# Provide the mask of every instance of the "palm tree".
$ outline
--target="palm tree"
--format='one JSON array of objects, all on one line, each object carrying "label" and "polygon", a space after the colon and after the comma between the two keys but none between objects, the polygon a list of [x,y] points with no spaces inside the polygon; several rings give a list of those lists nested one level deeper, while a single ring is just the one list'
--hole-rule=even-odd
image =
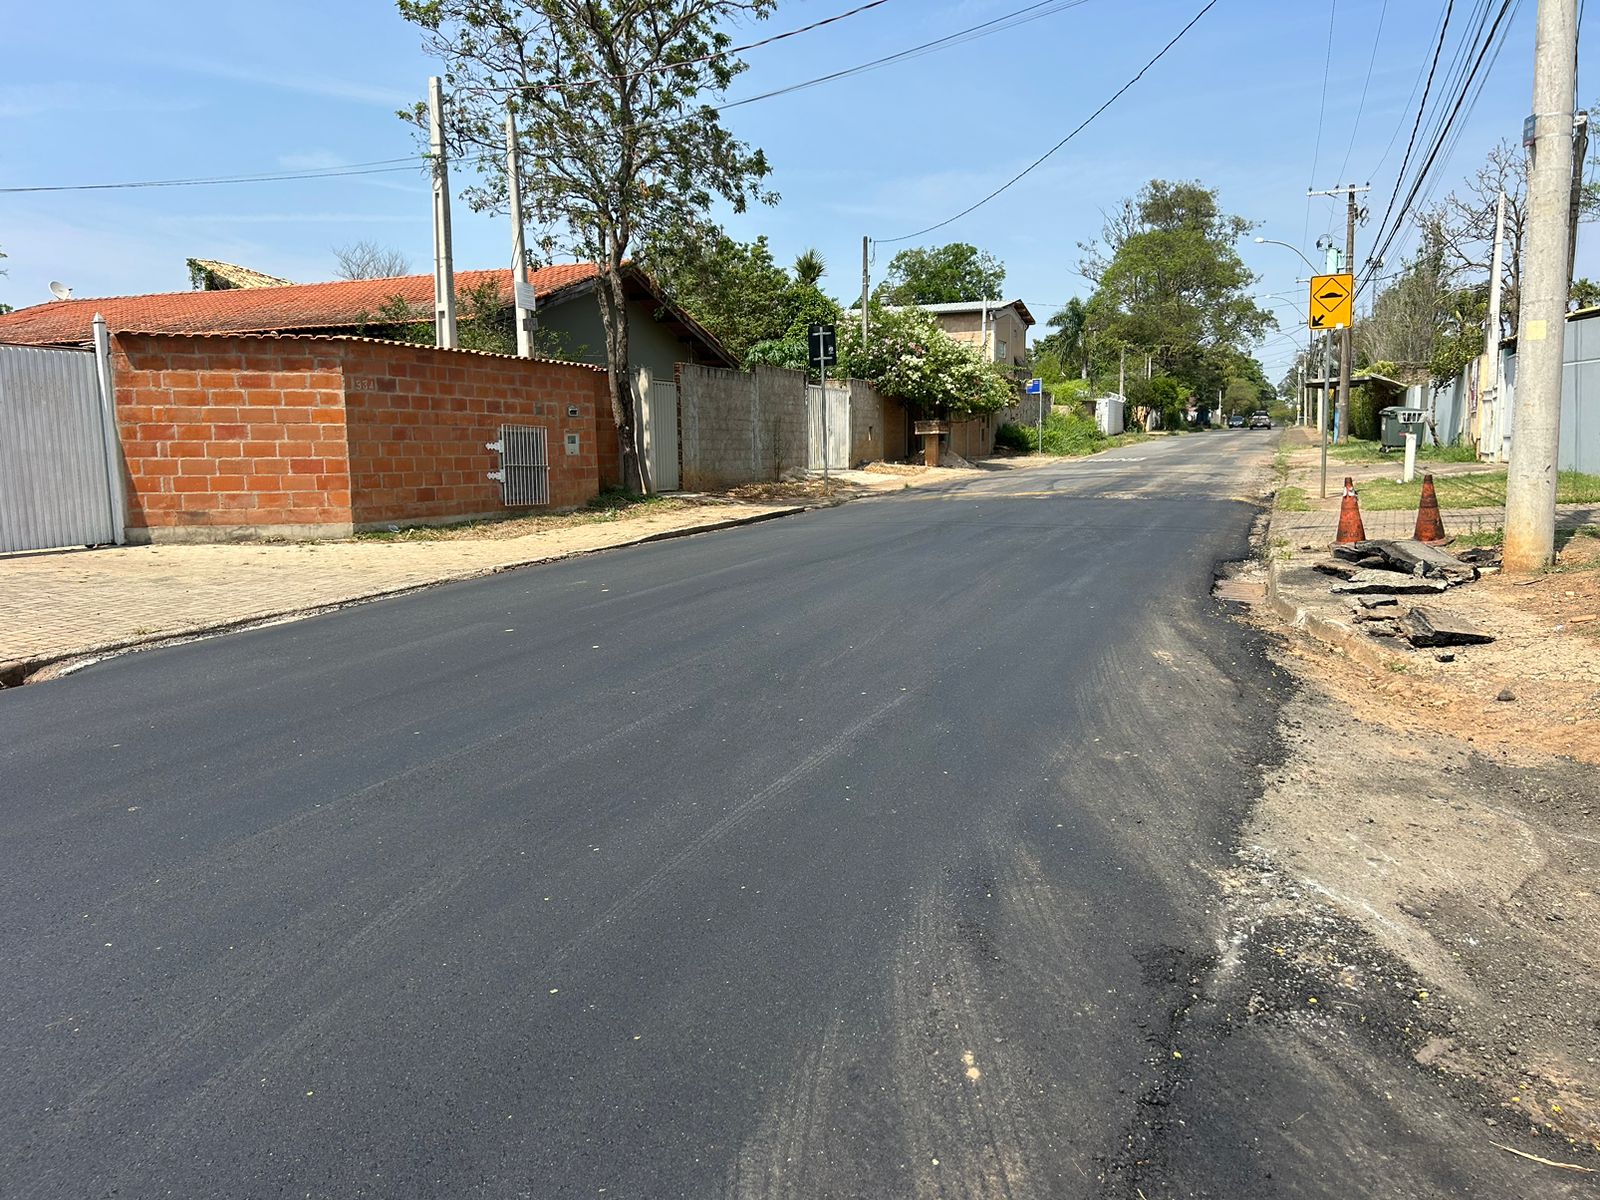
[{"label": "palm tree", "polygon": [[814,248],[808,248],[796,258],[793,269],[798,283],[804,285],[815,286],[826,271],[826,263],[824,257]]}]

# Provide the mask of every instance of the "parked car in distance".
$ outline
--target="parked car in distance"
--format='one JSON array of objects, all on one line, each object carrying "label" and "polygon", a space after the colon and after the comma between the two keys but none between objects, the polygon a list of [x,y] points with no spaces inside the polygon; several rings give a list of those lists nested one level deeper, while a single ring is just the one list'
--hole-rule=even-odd
[{"label": "parked car in distance", "polygon": [[1249,421],[1249,429],[1272,429],[1272,424],[1269,413],[1265,411],[1258,411],[1252,415]]},{"label": "parked car in distance", "polygon": [[1246,424],[1246,418],[1241,414],[1234,414],[1228,418],[1227,427],[1231,429],[1236,429],[1245,428]]}]

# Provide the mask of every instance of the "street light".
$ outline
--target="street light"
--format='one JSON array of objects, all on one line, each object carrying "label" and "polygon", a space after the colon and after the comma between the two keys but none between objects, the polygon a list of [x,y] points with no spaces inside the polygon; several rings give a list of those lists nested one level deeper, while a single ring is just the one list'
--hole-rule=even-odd
[{"label": "street light", "polygon": [[1296,247],[1291,244],[1280,241],[1259,236],[1255,236],[1254,241],[1259,244],[1273,244],[1289,249],[1301,257],[1315,274],[1318,270],[1317,266]]}]

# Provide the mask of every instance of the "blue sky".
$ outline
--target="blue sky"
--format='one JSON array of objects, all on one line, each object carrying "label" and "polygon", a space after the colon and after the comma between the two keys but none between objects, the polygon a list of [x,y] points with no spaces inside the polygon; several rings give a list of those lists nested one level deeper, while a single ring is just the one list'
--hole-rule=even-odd
[{"label": "blue sky", "polygon": [[[155,5],[98,5],[91,24],[82,7],[1,0],[0,186],[145,180],[320,167],[395,158],[415,152],[413,134],[392,112],[424,94],[430,64],[415,33],[384,0],[280,1],[266,7],[167,0]],[[1335,0],[1333,74],[1321,105],[1331,0],[1221,0],[1184,41],[1085,132],[1011,191],[926,241],[971,240],[1005,261],[1008,295],[1025,299],[1041,322],[1068,297],[1087,294],[1077,244],[1098,234],[1102,213],[1152,177],[1197,179],[1220,189],[1225,208],[1263,223],[1259,233],[1311,249],[1318,235],[1344,226],[1329,200],[1306,201],[1306,187],[1372,181],[1375,209],[1386,203],[1409,129],[1408,104],[1443,4],[1420,0]],[[860,238],[893,239],[956,213],[1026,165],[1125,81],[1200,8],[1203,0],[1089,0],[1019,27],[849,79],[731,110],[729,126],[768,153],[781,202],[728,220],[738,238],[767,234],[781,262],[814,245],[830,263],[824,286],[841,297],[859,289]],[[332,277],[333,246],[365,238],[402,249],[418,272],[430,269],[429,200],[418,171],[225,186],[0,195],[0,246],[8,255],[0,298],[19,307],[48,299],[47,281],[60,278],[82,296],[186,289],[186,257],[220,258],[303,282]],[[868,13],[752,53],[732,99],[863,62],[1024,7],[1028,0],[891,0]],[[1439,195],[1475,166],[1498,137],[1516,137],[1530,104],[1534,0],[1523,0],[1497,65],[1443,174]],[[1273,293],[1303,294],[1304,264],[1287,250],[1245,241],[1240,249],[1286,329],[1258,351],[1275,379],[1303,339],[1295,309]],[[456,204],[457,267],[498,266],[508,259],[509,229]],[[854,0],[785,0],[760,32],[775,32],[853,7]],[[1586,235],[1579,244],[1579,274],[1600,271]],[[1580,103],[1596,98],[1592,71],[1580,72]],[[1364,87],[1380,11],[1384,21],[1369,84]],[[879,247],[874,276],[880,276],[897,245]]]}]

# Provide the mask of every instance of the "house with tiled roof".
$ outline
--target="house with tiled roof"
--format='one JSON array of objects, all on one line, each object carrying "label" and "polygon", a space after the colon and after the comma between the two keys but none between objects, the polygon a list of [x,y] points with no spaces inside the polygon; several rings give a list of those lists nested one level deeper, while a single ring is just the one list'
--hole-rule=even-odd
[{"label": "house with tiled roof", "polygon": [[[52,301],[0,315],[0,343],[70,346],[89,344],[94,315],[103,314],[112,333],[287,333],[369,335],[408,325],[432,326],[433,275],[406,276],[303,284],[277,283],[183,292]],[[670,379],[678,362],[738,366],[726,349],[689,315],[670,302],[647,272],[630,265],[624,267],[630,317],[630,361],[658,378]],[[561,356],[603,366],[604,338],[597,295],[598,270],[592,262],[548,266],[528,274],[538,300],[537,318],[542,337],[561,347]],[[457,293],[475,295],[488,288],[507,310],[514,304],[511,270],[457,271]]]}]

